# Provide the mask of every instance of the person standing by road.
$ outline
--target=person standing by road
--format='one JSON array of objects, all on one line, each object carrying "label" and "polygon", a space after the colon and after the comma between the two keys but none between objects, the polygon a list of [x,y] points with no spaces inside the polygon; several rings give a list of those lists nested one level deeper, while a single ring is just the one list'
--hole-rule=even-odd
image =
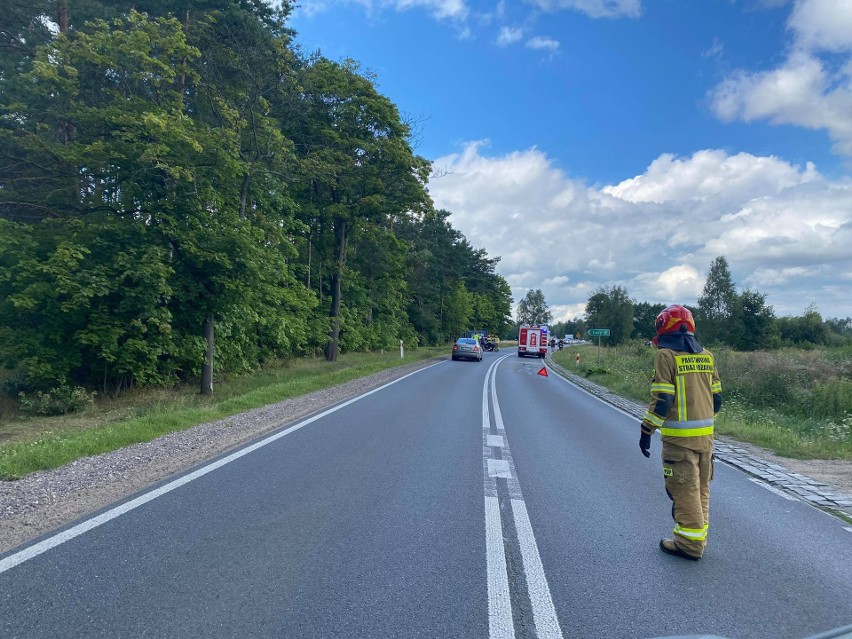
[{"label": "person standing by road", "polygon": [[673,539],[661,539],[659,546],[663,552],[691,560],[699,560],[703,555],[709,527],[709,483],[713,476],[713,453],[714,419],[722,404],[721,383],[712,354],[701,346],[695,338],[695,324],[691,311],[680,305],[671,305],[662,311],[655,320],[656,335],[652,341],[657,348],[654,377],[651,387],[652,399],[641,423],[640,449],[646,458],[650,457],[651,434],[659,427],[662,438],[663,473],[667,494],[673,500],[672,515],[675,522]]}]

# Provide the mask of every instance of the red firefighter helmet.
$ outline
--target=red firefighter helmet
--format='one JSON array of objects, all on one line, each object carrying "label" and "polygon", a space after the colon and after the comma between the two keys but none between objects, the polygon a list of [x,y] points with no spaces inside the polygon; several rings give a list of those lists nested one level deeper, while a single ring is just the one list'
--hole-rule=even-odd
[{"label": "red firefighter helmet", "polygon": [[690,310],[683,306],[675,304],[669,306],[660,313],[655,320],[656,334],[655,341],[661,335],[674,332],[683,332],[691,334],[695,334],[695,325],[693,316]]}]

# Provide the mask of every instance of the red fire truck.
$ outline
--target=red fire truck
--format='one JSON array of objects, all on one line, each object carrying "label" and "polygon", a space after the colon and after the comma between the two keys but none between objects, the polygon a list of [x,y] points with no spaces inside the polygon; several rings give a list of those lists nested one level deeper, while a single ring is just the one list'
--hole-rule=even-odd
[{"label": "red fire truck", "polygon": [[544,325],[529,325],[523,324],[520,328],[518,342],[518,357],[531,356],[543,358],[547,351],[549,336],[548,326]]}]

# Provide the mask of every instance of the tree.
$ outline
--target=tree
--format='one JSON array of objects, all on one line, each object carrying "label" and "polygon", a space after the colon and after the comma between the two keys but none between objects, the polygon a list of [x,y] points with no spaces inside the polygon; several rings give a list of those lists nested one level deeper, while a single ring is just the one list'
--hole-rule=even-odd
[{"label": "tree", "polygon": [[631,334],[631,338],[646,340],[652,339],[656,335],[655,322],[656,318],[667,305],[660,303],[634,302],[633,319],[633,326]]},{"label": "tree", "polygon": [[[466,290],[473,295],[473,314],[470,321],[475,322],[477,328],[487,328],[503,335],[510,323],[512,300],[510,287],[503,277],[495,272],[497,260],[488,258],[483,250],[473,248],[460,232],[453,228],[449,221],[450,213],[445,210],[430,210],[421,216],[414,216],[400,221],[395,226],[396,233],[408,243],[408,278],[409,290],[408,313],[411,322],[425,343],[441,343],[454,334],[447,325],[447,303],[459,281],[464,283]],[[467,326],[462,330],[469,330],[473,326]]]},{"label": "tree", "polygon": [[828,342],[833,345],[847,344],[852,342],[852,317],[844,318],[832,318],[826,319],[824,323],[828,332]]},{"label": "tree", "polygon": [[459,335],[470,328],[470,322],[473,311],[473,296],[467,290],[463,282],[458,282],[446,300],[446,314],[445,323],[448,334],[454,337]]},{"label": "tree", "polygon": [[274,359],[324,351],[331,360],[342,350],[384,348],[401,338],[407,343],[436,342],[474,322],[497,332],[510,323],[512,289],[496,271],[499,258],[490,258],[449,224],[449,211],[434,211],[425,186],[431,164],[412,153],[409,129],[394,104],[377,90],[373,76],[351,61],[334,63],[318,55],[302,58],[285,23],[294,3],[257,0],[35,0],[3,7],[0,44],[0,359],[42,388],[66,381],[116,390],[135,384],[167,384],[201,378],[204,391],[211,391],[215,363],[217,374],[246,372]]},{"label": "tree", "polygon": [[[82,383],[117,380],[117,387],[135,382],[162,383],[199,374],[205,349],[212,350],[213,324],[229,341],[216,347],[216,359],[228,370],[247,370],[266,359],[289,352],[305,342],[311,298],[294,280],[287,260],[295,254],[287,238],[295,223],[281,196],[254,197],[251,207],[241,208],[241,184],[253,159],[242,156],[239,111],[222,104],[218,118],[204,118],[196,103],[202,73],[193,66],[202,53],[187,43],[181,22],[174,19],[150,19],[133,11],[109,24],[98,20],[40,47],[14,104],[2,107],[20,117],[1,119],[0,160],[3,164],[0,213],[24,241],[11,245],[0,278],[11,286],[0,298],[0,318],[5,336],[4,357],[9,364],[22,366],[43,385],[69,378]],[[21,322],[21,312],[32,313],[32,322]],[[273,191],[286,194],[286,185],[276,184]]]},{"label": "tree", "polygon": [[763,293],[747,289],[735,298],[731,309],[730,330],[727,343],[739,350],[750,351],[771,348],[776,346],[778,336],[773,308],[766,305],[766,297]]},{"label": "tree", "polygon": [[410,131],[401,120],[396,105],[378,92],[371,77],[362,74],[354,61],[348,60],[341,64],[317,57],[305,68],[301,79],[304,108],[295,142],[301,165],[300,198],[303,217],[318,226],[317,242],[329,247],[325,254],[332,256],[329,317],[331,322],[325,353],[327,361],[334,361],[338,354],[343,283],[350,235],[359,227],[422,208],[428,201],[425,185],[431,164],[414,154],[408,142]]},{"label": "tree", "polygon": [[781,340],[788,343],[805,346],[810,346],[828,343],[829,331],[816,306],[812,304],[805,311],[804,315],[799,317],[785,317],[777,318],[776,322]]},{"label": "tree", "polygon": [[633,327],[633,303],[626,289],[620,286],[598,288],[589,299],[586,308],[586,320],[590,328],[610,328],[609,344],[616,345],[620,344],[630,337]]},{"label": "tree", "polygon": [[698,304],[696,310],[696,331],[702,340],[708,343],[719,341],[727,341],[729,325],[737,295],[734,283],[731,276],[727,260],[724,256],[719,256],[711,263],[703,291],[697,300]]},{"label": "tree", "polygon": [[517,316],[519,324],[549,324],[553,319],[552,314],[545,300],[544,295],[540,288],[535,290],[529,290],[522,300],[518,304]]}]

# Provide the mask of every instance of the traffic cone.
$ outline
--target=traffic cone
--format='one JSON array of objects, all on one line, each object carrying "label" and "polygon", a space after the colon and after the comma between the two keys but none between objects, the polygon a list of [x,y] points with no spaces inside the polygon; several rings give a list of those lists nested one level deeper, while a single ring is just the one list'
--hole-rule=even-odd
[{"label": "traffic cone", "polygon": [[546,367],[542,367],[538,372],[537,374],[544,377],[548,377],[548,373]]}]

